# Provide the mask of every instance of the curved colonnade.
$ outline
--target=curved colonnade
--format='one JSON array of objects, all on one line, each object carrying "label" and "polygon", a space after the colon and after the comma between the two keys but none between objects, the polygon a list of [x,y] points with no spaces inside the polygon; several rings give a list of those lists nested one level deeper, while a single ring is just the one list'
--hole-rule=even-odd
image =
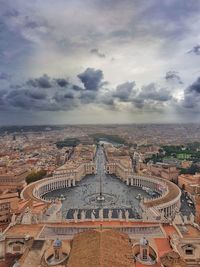
[{"label": "curved colonnade", "polygon": [[[167,217],[171,216],[172,218],[176,212],[180,210],[180,203],[181,191],[176,185],[169,181],[157,177],[134,175],[125,181],[128,186],[134,186],[142,188],[143,187],[149,188],[153,190],[160,194],[160,196],[156,198],[146,199],[143,200],[143,206],[147,208],[154,208],[163,214],[163,216]],[[47,193],[59,189],[75,186],[76,184],[75,179],[64,178],[64,177],[60,178],[50,177],[36,182],[29,185],[22,191],[21,195],[23,199],[31,198],[35,200],[38,200],[46,202],[50,202],[52,201],[47,199],[43,196]]]},{"label": "curved colonnade", "polygon": [[166,217],[173,216],[178,211],[179,211],[181,204],[180,200],[181,196],[181,190],[173,183],[167,180],[157,177],[147,176],[135,175],[131,178],[127,179],[126,184],[130,186],[145,187],[149,188],[156,192],[160,194],[160,196],[156,198],[146,199],[144,199],[143,203],[146,208],[150,208],[154,207]]}]

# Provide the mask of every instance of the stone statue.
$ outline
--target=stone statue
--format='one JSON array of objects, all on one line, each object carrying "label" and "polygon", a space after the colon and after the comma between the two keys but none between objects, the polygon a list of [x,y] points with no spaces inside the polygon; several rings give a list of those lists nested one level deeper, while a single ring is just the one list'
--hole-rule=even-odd
[{"label": "stone statue", "polygon": [[81,220],[84,221],[85,219],[85,211],[83,209],[81,212]]},{"label": "stone statue", "polygon": [[188,219],[186,215],[183,216],[184,224],[187,224],[188,223]]},{"label": "stone statue", "polygon": [[99,212],[99,220],[100,218],[102,222],[103,220],[103,209],[100,209]]},{"label": "stone statue", "polygon": [[162,210],[161,215],[161,220],[164,221],[166,220],[164,219],[166,219],[164,214],[164,210]]},{"label": "stone statue", "polygon": [[15,213],[13,213],[11,219],[12,226],[13,225],[17,224],[16,223],[16,217]]},{"label": "stone statue", "polygon": [[112,212],[113,214],[112,210],[109,209],[108,214],[108,216],[109,222],[112,218]]},{"label": "stone statue", "polygon": [[78,217],[78,211],[76,209],[73,214],[73,218],[75,222],[76,223],[77,223]]},{"label": "stone statue", "polygon": [[190,216],[190,223],[193,224],[194,222],[194,220],[195,218],[193,213],[191,213]]},{"label": "stone statue", "polygon": [[31,224],[32,222],[32,212],[30,208],[29,207],[27,208],[26,209],[23,215],[21,223],[24,224]]},{"label": "stone statue", "polygon": [[91,214],[91,217],[92,221],[95,221],[95,216],[94,212],[96,211],[93,210]]},{"label": "stone statue", "polygon": [[125,216],[127,223],[129,220],[129,211],[127,209],[125,212]]},{"label": "stone statue", "polygon": [[144,210],[143,209],[142,215],[142,219],[143,221],[147,221],[148,220],[148,216],[146,211]]},{"label": "stone statue", "polygon": [[121,222],[122,219],[122,211],[121,209],[118,213],[118,217]]}]

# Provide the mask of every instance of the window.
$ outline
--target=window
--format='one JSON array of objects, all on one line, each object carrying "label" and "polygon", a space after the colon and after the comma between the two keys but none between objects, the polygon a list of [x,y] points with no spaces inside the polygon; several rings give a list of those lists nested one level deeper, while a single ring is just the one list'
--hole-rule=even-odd
[{"label": "window", "polygon": [[193,249],[192,248],[188,248],[186,249],[185,250],[185,254],[188,255],[193,255]]},{"label": "window", "polygon": [[13,252],[20,252],[21,250],[21,246],[17,245],[16,245],[14,246],[13,247]]},{"label": "window", "polygon": [[143,249],[143,258],[142,256],[143,260],[147,260],[148,256],[147,258],[147,249]]},{"label": "window", "polygon": [[195,248],[191,245],[187,245],[183,247],[184,250],[186,255],[193,255],[194,249]]}]

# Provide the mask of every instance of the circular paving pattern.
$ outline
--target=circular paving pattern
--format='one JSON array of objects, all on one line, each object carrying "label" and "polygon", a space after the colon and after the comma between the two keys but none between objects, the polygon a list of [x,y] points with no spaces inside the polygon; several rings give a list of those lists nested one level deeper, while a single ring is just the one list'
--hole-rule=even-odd
[{"label": "circular paving pattern", "polygon": [[100,195],[101,194],[95,193],[93,194],[87,195],[84,200],[87,204],[99,206],[100,207],[105,205],[106,206],[112,206],[112,205],[114,206],[118,199],[118,197],[116,195],[107,193],[103,193],[101,197],[102,197],[102,200],[99,199]]}]

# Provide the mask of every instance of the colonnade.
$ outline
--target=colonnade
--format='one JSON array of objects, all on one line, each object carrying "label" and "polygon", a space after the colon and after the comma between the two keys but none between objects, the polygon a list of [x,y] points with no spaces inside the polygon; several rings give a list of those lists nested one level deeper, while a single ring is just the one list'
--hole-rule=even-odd
[{"label": "colonnade", "polygon": [[162,214],[167,218],[171,217],[174,218],[175,214],[180,210],[181,204],[180,200],[181,196],[181,192],[179,192],[178,196],[175,197],[175,198],[168,202],[166,202],[158,206],[157,207],[157,208],[161,213]]},{"label": "colonnade", "polygon": [[42,182],[37,186],[34,188],[33,192],[33,196],[35,196],[37,198],[42,198],[43,200],[43,195],[44,195],[49,192],[59,189],[75,186],[76,184],[76,183],[75,179],[53,179]]},{"label": "colonnade", "polygon": [[[181,204],[180,202],[181,192],[177,186],[168,181],[165,182],[164,180],[157,177],[156,178],[152,177],[139,176],[135,175],[136,176],[131,177],[126,180],[126,184],[129,186],[146,187],[151,189],[155,191],[161,195],[155,199],[161,199],[160,204],[155,204],[154,208],[158,210],[165,218],[174,217],[175,213],[180,209]],[[174,196],[170,201],[164,202],[164,198],[169,192],[169,186],[177,187],[177,195]],[[144,205],[150,202],[154,202],[154,199],[146,199],[145,198]]]},{"label": "colonnade", "polygon": [[162,195],[167,192],[167,186],[165,182],[163,180],[162,182],[157,179],[147,177],[143,176],[134,176],[132,177],[127,179],[126,182],[127,185],[141,187],[146,187],[151,189],[157,192]]}]

